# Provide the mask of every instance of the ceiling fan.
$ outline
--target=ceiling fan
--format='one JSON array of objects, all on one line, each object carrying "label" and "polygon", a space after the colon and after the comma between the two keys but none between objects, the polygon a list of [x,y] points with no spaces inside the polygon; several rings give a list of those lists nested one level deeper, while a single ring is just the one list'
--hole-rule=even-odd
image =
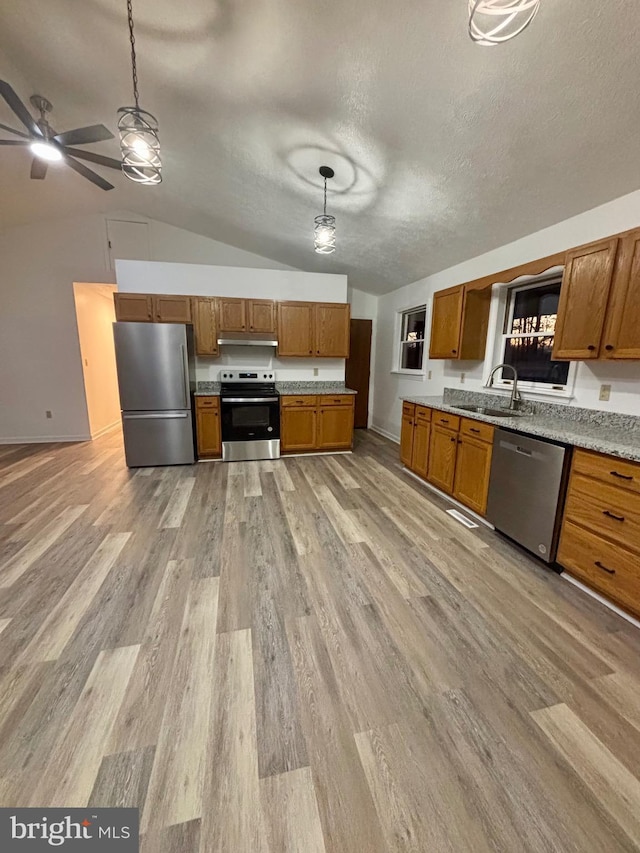
[{"label": "ceiling fan", "polygon": [[113,134],[102,124],[75,129],[57,134],[50,125],[46,116],[52,109],[51,103],[46,99],[38,95],[33,95],[30,99],[31,104],[39,111],[41,117],[34,119],[27,108],[9,84],[0,79],[0,94],[28,132],[28,134],[0,123],[0,128],[21,138],[17,140],[0,140],[0,146],[29,146],[34,156],[31,167],[30,178],[40,180],[46,177],[48,162],[60,161],[103,190],[114,189],[113,185],[80,162],[76,158],[111,168],[121,170],[121,162],[115,159],[91,152],[78,149],[72,146],[98,142],[114,138]]}]

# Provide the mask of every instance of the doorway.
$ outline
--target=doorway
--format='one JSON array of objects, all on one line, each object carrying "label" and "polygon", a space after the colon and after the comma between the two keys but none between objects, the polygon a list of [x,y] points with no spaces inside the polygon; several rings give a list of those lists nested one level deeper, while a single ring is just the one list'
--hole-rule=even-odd
[{"label": "doorway", "polygon": [[116,320],[113,295],[117,290],[116,284],[73,283],[73,289],[90,434],[92,440],[106,432],[120,423],[120,407],[112,323]]},{"label": "doorway", "polygon": [[345,383],[348,388],[357,391],[355,402],[354,427],[366,429],[368,425],[370,373],[372,326],[372,320],[360,319],[351,319],[350,324],[350,353],[345,366]]}]

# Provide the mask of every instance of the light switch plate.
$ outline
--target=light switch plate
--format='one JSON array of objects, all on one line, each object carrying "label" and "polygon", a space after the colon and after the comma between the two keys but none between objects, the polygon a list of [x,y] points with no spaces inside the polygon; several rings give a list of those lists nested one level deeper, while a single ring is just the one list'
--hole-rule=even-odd
[{"label": "light switch plate", "polygon": [[461,372],[460,377],[460,384],[464,384],[465,380],[465,376],[466,376],[465,372]]},{"label": "light switch plate", "polygon": [[602,384],[600,387],[599,401],[610,401],[611,386],[610,384]]}]

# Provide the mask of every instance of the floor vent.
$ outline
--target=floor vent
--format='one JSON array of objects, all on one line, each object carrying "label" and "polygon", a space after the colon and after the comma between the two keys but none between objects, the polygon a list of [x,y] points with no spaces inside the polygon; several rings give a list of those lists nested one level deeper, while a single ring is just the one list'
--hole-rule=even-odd
[{"label": "floor vent", "polygon": [[471,529],[479,527],[479,525],[464,515],[456,509],[450,509],[445,511],[456,520],[467,528]]}]

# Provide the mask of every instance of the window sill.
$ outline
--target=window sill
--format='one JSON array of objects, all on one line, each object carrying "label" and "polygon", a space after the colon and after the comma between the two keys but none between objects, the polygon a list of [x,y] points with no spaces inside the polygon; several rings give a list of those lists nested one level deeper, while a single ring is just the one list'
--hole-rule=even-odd
[{"label": "window sill", "polygon": [[393,375],[399,375],[407,378],[411,378],[416,379],[421,381],[426,379],[426,373],[422,371],[403,369],[395,369],[389,372]]},{"label": "window sill", "polygon": [[[519,383],[518,390],[526,397],[571,400],[575,398],[572,390],[567,389],[561,390],[544,390],[537,388],[531,388]],[[495,384],[490,388],[484,388],[490,392],[495,391],[501,393],[505,396],[510,396],[511,392],[511,386],[502,386]]]}]

